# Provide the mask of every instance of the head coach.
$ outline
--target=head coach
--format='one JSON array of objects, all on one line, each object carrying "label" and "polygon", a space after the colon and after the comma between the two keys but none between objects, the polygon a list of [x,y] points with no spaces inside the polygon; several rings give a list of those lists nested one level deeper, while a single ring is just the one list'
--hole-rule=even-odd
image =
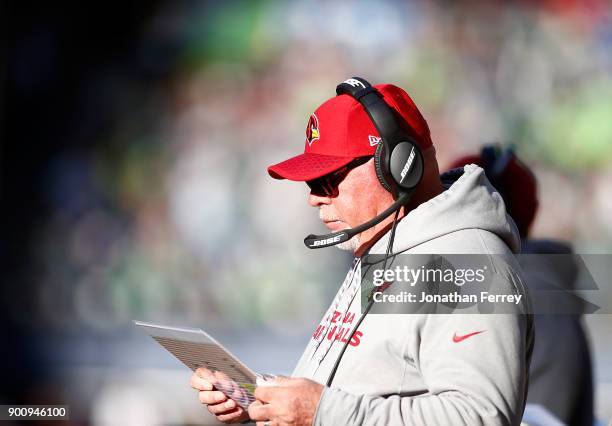
[{"label": "head coach", "polygon": [[[252,420],[261,425],[507,425],[520,423],[527,394],[529,360],[533,343],[531,315],[476,314],[367,315],[368,309],[361,312],[359,292],[361,259],[368,254],[395,255],[402,253],[463,253],[511,255],[520,250],[520,238],[499,194],[490,186],[482,169],[474,165],[446,176],[440,176],[428,125],[409,95],[399,87],[387,84],[373,86],[357,76],[337,85],[336,96],[323,103],[308,119],[304,153],[268,168],[272,178],[307,182],[310,189],[308,204],[318,209],[320,218],[332,233],[323,236],[309,235],[304,242],[310,249],[335,245],[355,253],[355,259],[334,300],[317,327],[291,378],[278,378],[272,386],[256,388],[256,400],[246,412],[222,395],[206,380],[208,372],[200,370],[191,377],[191,386],[199,390],[199,398],[220,421],[229,423]],[[521,281],[517,266],[511,260],[502,268],[510,286]]]}]

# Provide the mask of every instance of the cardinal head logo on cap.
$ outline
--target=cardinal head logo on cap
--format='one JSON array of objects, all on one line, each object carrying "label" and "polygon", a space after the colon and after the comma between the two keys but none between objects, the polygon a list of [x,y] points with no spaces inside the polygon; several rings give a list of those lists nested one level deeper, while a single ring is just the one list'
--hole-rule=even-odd
[{"label": "cardinal head logo on cap", "polygon": [[319,125],[317,116],[314,114],[312,114],[309,119],[306,130],[306,139],[310,147],[315,141],[319,140]]}]

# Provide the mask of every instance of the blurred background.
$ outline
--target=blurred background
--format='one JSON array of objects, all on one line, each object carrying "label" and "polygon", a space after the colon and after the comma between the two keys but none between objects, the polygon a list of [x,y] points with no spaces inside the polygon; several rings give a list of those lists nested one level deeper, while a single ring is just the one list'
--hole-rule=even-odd
[{"label": "blurred background", "polygon": [[[536,2],[256,1],[154,2],[86,2],[74,4],[2,2],[0,10],[8,43],[2,69],[2,141],[1,192],[3,213],[1,312],[1,404],[69,403],[73,424],[113,424],[154,425],[213,424],[188,384],[190,372],[130,322],[134,319],[206,329],[257,371],[289,374],[351,263],[350,257],[337,250],[308,251],[301,241],[307,233],[323,231],[316,211],[306,205],[307,185],[269,179],[265,167],[302,151],[307,117],[322,101],[334,95],[335,84],[355,74],[374,82],[392,82],[408,90],[428,121],[442,170],[458,156],[476,152],[484,142],[511,144],[539,178],[540,209],[532,234],[571,241],[578,253],[612,253],[612,9],[608,1],[555,0]],[[585,319],[593,352],[597,416],[612,418],[612,316],[594,314]]]}]

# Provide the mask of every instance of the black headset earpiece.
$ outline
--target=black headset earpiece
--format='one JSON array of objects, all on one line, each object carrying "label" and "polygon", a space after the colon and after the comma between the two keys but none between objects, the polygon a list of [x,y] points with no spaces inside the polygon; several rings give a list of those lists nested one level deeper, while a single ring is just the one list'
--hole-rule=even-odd
[{"label": "black headset earpiece", "polygon": [[393,192],[392,188],[387,182],[382,167],[381,163],[382,151],[384,147],[384,143],[378,143],[375,153],[374,158],[375,171],[378,179],[382,186],[389,192]]},{"label": "black headset earpiece", "polygon": [[384,151],[382,152],[381,161],[381,166],[384,176],[391,176],[397,192],[412,192],[421,181],[423,174],[423,161],[422,154],[417,144],[410,139],[406,138],[395,145],[389,157],[388,161],[387,172],[385,170],[385,160]]},{"label": "black headset earpiece", "polygon": [[423,176],[423,159],[421,151],[415,141],[401,129],[399,114],[385,102],[382,94],[363,78],[354,77],[339,84],[336,89],[337,95],[348,94],[361,103],[378,131],[381,138],[374,155],[376,174],[382,186],[393,194],[396,200],[400,194],[411,193],[416,188]]}]

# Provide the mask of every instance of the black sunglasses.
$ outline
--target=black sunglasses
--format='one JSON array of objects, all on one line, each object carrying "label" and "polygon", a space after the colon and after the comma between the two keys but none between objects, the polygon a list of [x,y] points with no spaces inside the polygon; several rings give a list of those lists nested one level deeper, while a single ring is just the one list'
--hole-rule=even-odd
[{"label": "black sunglasses", "polygon": [[350,170],[366,163],[373,157],[368,156],[366,157],[359,157],[350,162],[350,163],[335,171],[316,179],[311,180],[306,182],[313,195],[330,197],[334,195],[338,185],[346,176]]}]

